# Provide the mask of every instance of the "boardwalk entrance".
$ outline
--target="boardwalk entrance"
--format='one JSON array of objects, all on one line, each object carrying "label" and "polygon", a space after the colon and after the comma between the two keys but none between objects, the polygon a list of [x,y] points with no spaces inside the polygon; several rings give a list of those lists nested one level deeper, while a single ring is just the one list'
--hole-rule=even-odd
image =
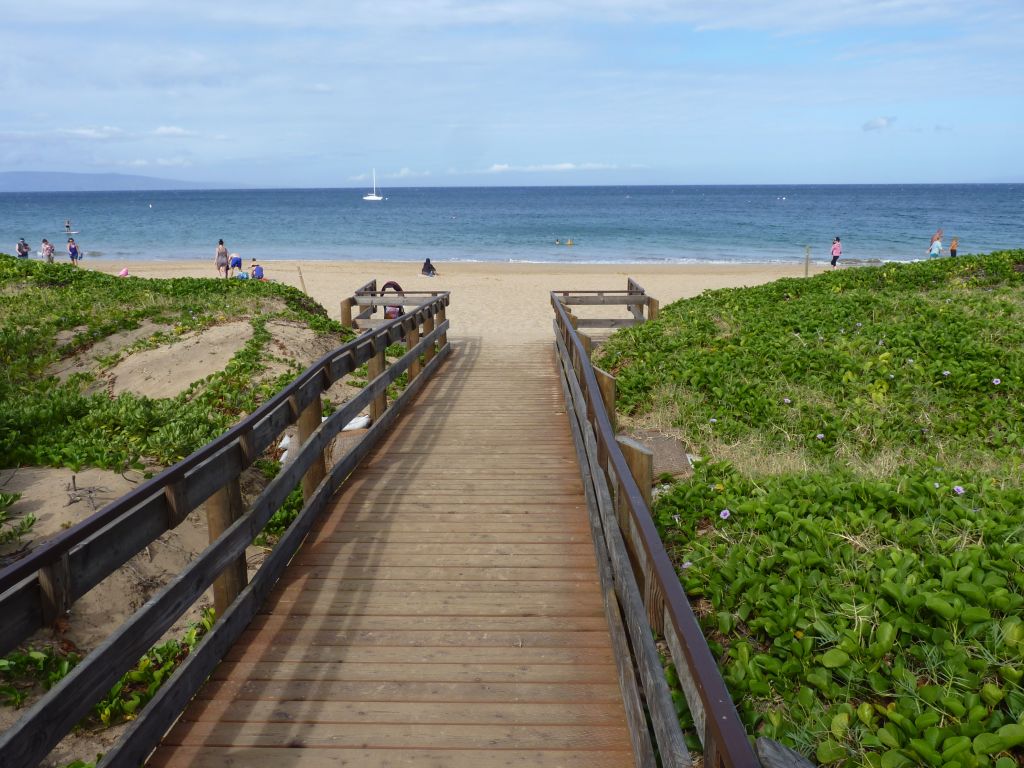
[{"label": "boardwalk entrance", "polygon": [[464,339],[446,366],[355,473],[294,559],[269,600],[149,762],[157,766],[569,766],[628,766],[634,762],[601,595],[582,485],[550,345],[490,347]]}]

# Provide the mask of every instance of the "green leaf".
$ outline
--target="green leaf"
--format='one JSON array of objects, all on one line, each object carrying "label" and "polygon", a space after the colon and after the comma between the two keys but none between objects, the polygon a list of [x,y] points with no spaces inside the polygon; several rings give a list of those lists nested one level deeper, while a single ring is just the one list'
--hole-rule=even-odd
[{"label": "green leaf", "polygon": [[850,659],[849,655],[843,651],[835,648],[824,653],[821,660],[823,665],[828,668],[833,669],[843,667],[849,663]]}]

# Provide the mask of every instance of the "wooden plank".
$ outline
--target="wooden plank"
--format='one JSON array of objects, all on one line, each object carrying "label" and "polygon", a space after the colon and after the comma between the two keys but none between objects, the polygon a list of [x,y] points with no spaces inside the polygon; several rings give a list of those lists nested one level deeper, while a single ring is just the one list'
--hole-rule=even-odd
[{"label": "wooden plank", "polygon": [[537,595],[532,593],[517,601],[504,597],[498,605],[491,599],[469,599],[462,595],[437,595],[430,601],[420,595],[398,598],[392,595],[357,595],[313,593],[297,596],[293,599],[286,595],[274,594],[265,605],[269,611],[278,606],[287,606],[291,613],[311,613],[344,614],[354,609],[360,612],[413,617],[423,615],[469,616],[482,615],[544,615],[551,616],[594,615],[601,610],[600,599],[585,600],[573,595]]},{"label": "wooden plank", "polygon": [[543,568],[514,568],[494,566],[478,567],[469,567],[454,565],[440,569],[431,567],[389,566],[372,563],[346,565],[334,564],[322,566],[310,566],[311,569],[322,569],[324,578],[369,579],[387,580],[392,579],[428,581],[432,579],[473,580],[524,580],[546,582],[556,581],[560,582],[578,580],[589,582],[593,579],[593,572],[564,566]]},{"label": "wooden plank", "polygon": [[561,726],[594,725],[621,725],[620,705],[616,701],[609,707],[607,702],[585,701],[549,703],[545,702],[432,702],[426,707],[420,702],[362,701],[279,701],[247,700],[237,701],[213,700],[206,698],[188,709],[183,717],[184,721],[200,722],[213,720],[222,723],[233,723],[360,724],[401,723],[403,728],[410,724],[463,725],[505,725],[513,716],[517,725]]},{"label": "wooden plank", "polygon": [[[265,746],[344,747],[386,749],[391,748],[496,749],[525,749],[529,750],[558,749],[595,752],[619,748],[628,737],[625,726],[575,726],[415,724],[404,724],[399,728],[392,724],[329,724],[322,726],[308,724],[301,727],[270,723],[242,724],[234,723],[224,724],[180,721],[165,738],[165,743],[210,746]],[[509,719],[514,721],[514,713],[509,712]]]},{"label": "wooden plank", "polygon": [[183,746],[173,753],[161,752],[146,764],[154,768],[224,768],[228,766],[243,766],[247,768],[277,768],[301,764],[305,768],[420,768],[427,766],[450,768],[481,768],[487,766],[506,768],[622,768],[633,765],[631,752],[618,750],[572,752],[559,749],[549,750],[495,751],[492,747],[479,750],[461,749],[457,750],[397,749],[305,749],[293,746],[263,747],[213,747],[205,746]]},{"label": "wooden plank", "polygon": [[536,702],[540,703],[617,702],[621,699],[619,687],[613,683],[577,683],[469,682],[355,681],[294,680],[246,680],[212,680],[198,692],[197,699],[219,699],[225,701],[353,701],[416,702],[422,704],[436,701],[455,702]]},{"label": "wooden plank", "polygon": [[429,648],[452,647],[555,648],[599,648],[607,646],[608,638],[604,629],[591,632],[569,631],[548,631],[544,632],[511,630],[501,632],[489,630],[448,630],[392,629],[376,630],[364,629],[350,630],[346,629],[328,630],[318,628],[304,629],[270,630],[259,628],[244,631],[237,642],[238,649],[256,649],[282,645],[286,643],[310,648],[318,646],[359,647],[416,647]]},{"label": "wooden plank", "polygon": [[387,682],[485,682],[504,683],[523,682],[549,685],[567,683],[602,683],[615,679],[615,665],[611,663],[579,664],[545,664],[527,665],[511,663],[467,663],[463,664],[405,663],[374,663],[278,662],[248,661],[244,662],[224,662],[213,672],[212,679],[257,680],[289,680]]},{"label": "wooden plank", "polygon": [[[411,625],[421,630],[444,630],[452,628],[453,623],[448,616],[421,616],[411,623],[408,617],[365,614],[355,611],[340,615],[307,615],[293,614],[286,611],[277,611],[272,614],[264,613],[254,616],[249,627],[254,630],[266,627],[276,630],[285,629],[299,629],[308,626],[321,630],[407,630]],[[607,626],[603,618],[595,615],[557,616],[506,616],[485,615],[473,617],[461,617],[457,625],[460,630],[469,631],[511,632],[516,631],[526,632],[567,631],[593,632],[602,630]],[[587,584],[591,589],[594,584],[588,580]]]}]

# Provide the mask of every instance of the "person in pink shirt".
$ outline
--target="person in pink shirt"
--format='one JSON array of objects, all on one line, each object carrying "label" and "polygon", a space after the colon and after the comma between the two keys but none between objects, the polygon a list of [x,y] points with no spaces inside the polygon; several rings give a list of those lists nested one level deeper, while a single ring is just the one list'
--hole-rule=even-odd
[{"label": "person in pink shirt", "polygon": [[837,235],[833,242],[831,250],[831,265],[834,270],[837,266],[837,262],[842,254],[842,248],[840,239]]}]

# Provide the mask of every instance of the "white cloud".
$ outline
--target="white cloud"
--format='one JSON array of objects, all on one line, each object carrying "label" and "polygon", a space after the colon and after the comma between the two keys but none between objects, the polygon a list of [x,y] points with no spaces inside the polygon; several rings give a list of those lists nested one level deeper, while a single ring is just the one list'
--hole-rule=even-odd
[{"label": "white cloud", "polygon": [[387,176],[384,178],[417,178],[426,177],[431,175],[429,171],[414,171],[408,167],[404,167],[396,173]]},{"label": "white cloud", "polygon": [[76,138],[87,140],[106,141],[111,140],[122,139],[126,137],[125,132],[118,128],[109,126],[104,126],[99,128],[87,127],[79,128],[61,129],[57,130],[59,134]]},{"label": "white cloud", "polygon": [[192,165],[191,161],[185,158],[176,157],[174,158],[159,158],[155,160],[155,165],[163,167],[186,167]]},{"label": "white cloud", "polygon": [[143,14],[151,18],[187,18],[196,23],[270,27],[350,30],[354,26],[365,28],[423,28],[541,24],[565,22],[581,25],[592,23],[681,23],[704,29],[757,29],[783,33],[845,29],[855,26],[871,27],[964,21],[992,16],[1011,23],[1020,21],[1021,11],[1003,0],[876,0],[777,0],[771,4],[760,0],[734,0],[729,3],[711,3],[695,0],[539,0],[396,0],[383,4],[375,0],[349,0],[341,14],[326,0],[293,0],[287,4],[245,3],[229,0],[212,4],[203,0],[177,0],[173,3],[159,0],[141,6],[134,0],[92,0],[88,5],[77,0],[45,0],[35,3],[19,3],[5,10],[5,20],[14,23],[47,23],[56,18],[69,23],[84,23]]},{"label": "white cloud", "polygon": [[153,132],[153,136],[164,137],[192,137],[198,135],[196,132],[187,130],[183,128],[175,126],[158,126]]},{"label": "white cloud", "polygon": [[881,116],[870,119],[862,125],[862,130],[866,132],[886,130],[890,128],[897,118],[894,117]]},{"label": "white cloud", "polygon": [[615,165],[596,163],[579,163],[563,162],[551,164],[538,164],[518,166],[509,164],[493,164],[484,172],[492,173],[521,172],[525,173],[548,172],[586,171],[595,170],[613,170],[619,167]]}]

